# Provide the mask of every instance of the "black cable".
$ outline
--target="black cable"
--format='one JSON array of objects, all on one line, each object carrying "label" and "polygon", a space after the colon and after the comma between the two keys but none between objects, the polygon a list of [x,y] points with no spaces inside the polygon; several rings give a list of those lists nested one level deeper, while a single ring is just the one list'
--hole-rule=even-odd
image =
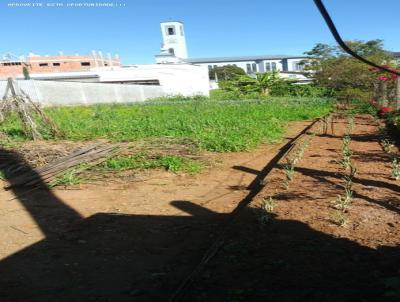
[{"label": "black cable", "polygon": [[377,64],[370,61],[359,55],[349,48],[346,44],[342,39],[339,33],[336,28],[336,27],[324,5],[322,1],[323,0],[314,0],[314,2],[319,10],[327,25],[332,34],[336,41],[342,48],[342,49],[355,58],[369,65],[384,71],[400,76],[400,72],[395,71],[388,68],[377,65]]}]

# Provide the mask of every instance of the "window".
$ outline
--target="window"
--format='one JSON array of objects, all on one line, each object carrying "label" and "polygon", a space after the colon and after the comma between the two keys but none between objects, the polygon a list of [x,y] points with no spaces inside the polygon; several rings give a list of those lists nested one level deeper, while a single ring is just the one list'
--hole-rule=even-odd
[{"label": "window", "polygon": [[169,48],[169,50],[168,50],[170,54],[175,55],[175,52],[173,48]]},{"label": "window", "polygon": [[254,73],[257,72],[257,64],[256,63],[252,63],[252,70]]},{"label": "window", "polygon": [[271,67],[272,65],[272,70],[275,71],[277,70],[276,62],[272,62]]},{"label": "window", "polygon": [[303,63],[302,65],[300,62],[293,62],[293,70],[296,71],[303,71],[304,69]]},{"label": "window", "polygon": [[81,62],[81,66],[90,66],[91,65],[90,62]]},{"label": "window", "polygon": [[175,35],[175,27],[173,26],[169,26],[171,27],[167,27],[167,35]]},{"label": "window", "polygon": [[48,65],[48,63],[39,63],[39,66],[42,67],[47,67]]},{"label": "window", "polygon": [[215,65],[214,64],[213,68],[217,68],[219,66]]},{"label": "window", "polygon": [[53,63],[53,66],[60,66],[62,64],[58,63]]},{"label": "window", "polygon": [[183,30],[183,26],[181,24],[180,29],[180,33],[182,37],[184,34]]},{"label": "window", "polygon": [[212,65],[208,65],[208,69],[211,70],[213,68]]},{"label": "window", "polygon": [[266,62],[265,64],[265,68],[266,72],[270,72],[271,70],[271,63],[270,62]]},{"label": "window", "polygon": [[246,69],[248,74],[252,73],[251,72],[251,64],[247,63],[249,64],[246,64]]}]

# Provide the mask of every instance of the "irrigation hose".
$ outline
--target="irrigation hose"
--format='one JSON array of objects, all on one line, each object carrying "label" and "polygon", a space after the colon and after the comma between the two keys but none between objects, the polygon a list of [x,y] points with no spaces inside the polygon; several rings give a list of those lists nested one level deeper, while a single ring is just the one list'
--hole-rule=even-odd
[{"label": "irrigation hose", "polygon": [[344,51],[345,51],[350,55],[355,58],[369,65],[381,70],[395,75],[400,76],[400,72],[378,65],[375,63],[361,56],[356,53],[344,42],[339,33],[336,27],[329,14],[322,1],[323,0],[314,0],[315,5],[316,5],[325,21],[329,29],[336,41]]}]

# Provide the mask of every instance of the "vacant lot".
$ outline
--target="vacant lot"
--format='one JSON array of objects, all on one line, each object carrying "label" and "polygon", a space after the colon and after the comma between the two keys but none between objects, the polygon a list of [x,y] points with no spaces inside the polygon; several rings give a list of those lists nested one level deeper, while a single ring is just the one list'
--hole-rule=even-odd
[{"label": "vacant lot", "polygon": [[[336,115],[331,121],[319,122],[300,138],[294,148],[279,162],[274,161],[275,155],[285,148],[287,142],[311,123],[310,119],[321,116],[330,111],[332,106],[324,101],[271,100],[259,102],[230,102],[149,103],[144,105],[59,108],[47,110],[64,132],[63,138],[50,138],[44,142],[24,142],[19,124],[12,120],[0,127],[15,138],[8,140],[8,149],[13,145],[32,166],[41,165],[86,144],[96,141],[120,146],[124,151],[95,168],[78,175],[82,182],[73,174],[64,175],[58,186],[34,191],[18,187],[0,191],[1,208],[0,237],[0,300],[8,301],[166,301],[203,259],[209,260],[182,294],[183,301],[355,301],[397,301],[400,280],[399,185],[392,175],[392,159],[400,153],[393,146],[389,154],[382,148],[377,121],[370,115],[361,115],[351,118]],[[349,203],[339,205],[336,199],[346,193],[351,196]],[[215,246],[220,247],[214,257],[205,258]],[[293,169],[287,164],[296,159]],[[347,166],[349,160],[356,173]],[[346,151],[342,145],[348,143]]]}]

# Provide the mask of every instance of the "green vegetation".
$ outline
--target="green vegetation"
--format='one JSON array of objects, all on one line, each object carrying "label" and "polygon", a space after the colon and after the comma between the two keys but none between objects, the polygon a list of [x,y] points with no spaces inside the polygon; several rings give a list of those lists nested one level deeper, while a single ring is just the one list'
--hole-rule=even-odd
[{"label": "green vegetation", "polygon": [[62,175],[56,178],[51,184],[51,186],[70,186],[80,184],[82,180],[78,175],[78,173],[80,172],[73,169],[68,171]]},{"label": "green vegetation", "polygon": [[116,170],[118,171],[136,169],[142,169],[163,168],[167,170],[175,173],[180,172],[186,172],[190,174],[194,174],[200,172],[202,168],[202,164],[203,163],[179,156],[173,155],[165,155],[152,158],[147,155],[143,153],[139,153],[135,155],[112,158],[103,163],[103,168],[110,170]]},{"label": "green vegetation", "polygon": [[[176,98],[160,99],[141,104],[123,105],[103,105],[84,107],[69,107],[47,108],[46,112],[55,122],[63,133],[63,139],[76,140],[89,140],[102,138],[114,141],[133,141],[142,139],[166,137],[181,140],[189,141],[201,149],[218,152],[247,150],[255,147],[260,143],[278,141],[283,135],[286,122],[298,120],[304,120],[319,117],[332,110],[332,103],[326,99],[309,99],[271,98],[263,100],[243,101],[207,101],[200,97],[194,100],[186,98]],[[12,117],[0,125],[0,130],[17,139],[23,138],[21,127],[17,119]],[[42,133],[47,140],[52,138],[49,133]]]},{"label": "green vegetation", "polygon": [[[341,100],[348,102],[354,100],[370,101],[377,83],[377,75],[370,70],[369,66],[350,56],[338,46],[334,46],[318,43],[313,49],[305,53],[310,59],[306,64],[306,69],[316,71],[314,75],[314,82],[317,86],[329,89]],[[347,45],[358,54],[380,65],[387,64],[393,59],[384,49],[382,40],[378,40],[362,41],[356,40],[354,41],[346,41]]]},{"label": "green vegetation", "polygon": [[220,80],[219,85],[221,89],[213,92],[213,97],[219,100],[255,99],[265,99],[271,96],[278,97],[309,97],[314,98],[331,97],[332,93],[331,89],[327,89],[322,87],[311,84],[301,85],[296,84],[296,80],[290,80],[281,78],[278,72],[265,72],[267,73],[257,74],[254,78],[247,75],[239,75],[229,78],[229,80]]}]

